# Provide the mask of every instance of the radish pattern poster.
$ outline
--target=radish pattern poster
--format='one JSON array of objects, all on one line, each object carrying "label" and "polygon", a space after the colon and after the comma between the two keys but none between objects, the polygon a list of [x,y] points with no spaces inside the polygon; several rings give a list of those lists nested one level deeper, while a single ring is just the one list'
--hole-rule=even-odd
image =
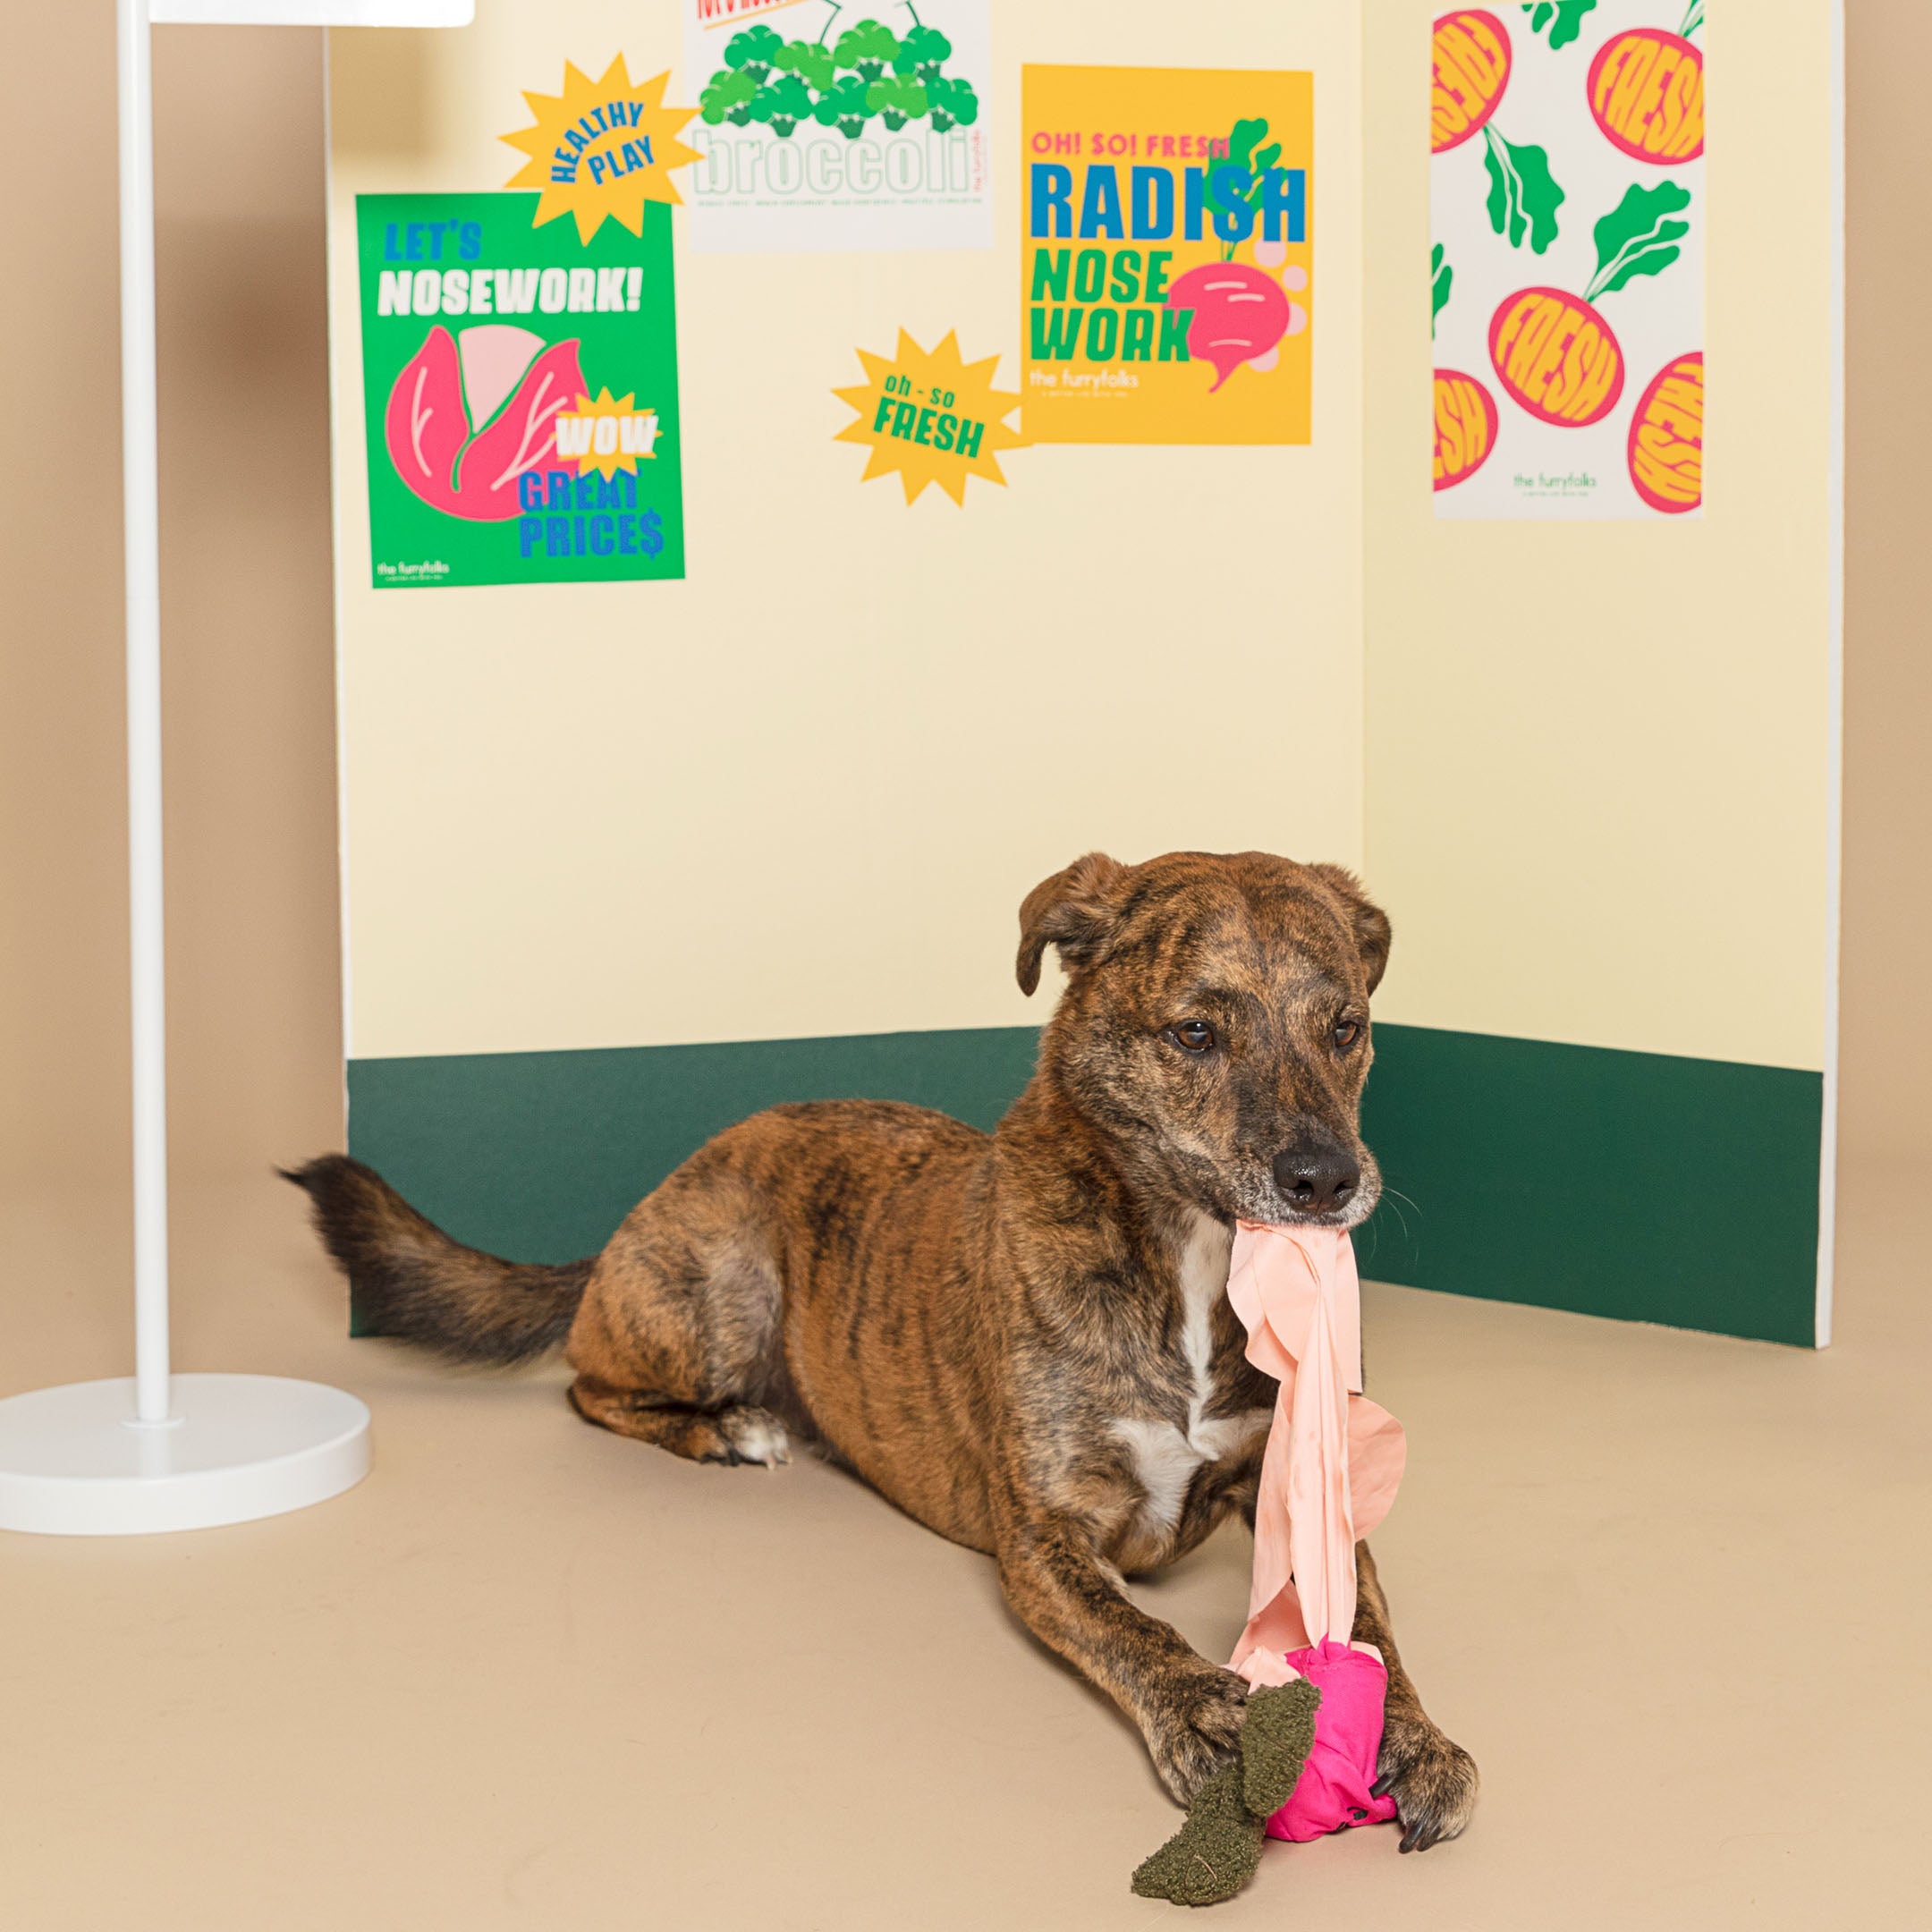
[{"label": "radish pattern poster", "polygon": [[1021,323],[1024,431],[1034,444],[1303,445],[1309,442],[1314,259],[1313,80],[1308,72],[1032,66],[1023,68]]},{"label": "radish pattern poster", "polygon": [[636,233],[618,219],[599,220],[586,241],[576,220],[553,217],[538,226],[538,192],[358,196],[358,244],[373,582],[377,589],[680,578],[684,568],[670,206],[639,200]]},{"label": "radish pattern poster", "polygon": [[682,181],[691,209],[690,242],[696,251],[981,250],[994,245],[988,110],[991,61],[988,0],[683,0],[686,91],[700,110],[685,136],[701,157]]},{"label": "radish pattern poster", "polygon": [[1705,0],[1532,0],[1532,4],[1453,10],[1433,22],[1431,102],[1435,504],[1437,517],[1468,519],[1650,519],[1700,516],[1703,498],[1705,157]]}]

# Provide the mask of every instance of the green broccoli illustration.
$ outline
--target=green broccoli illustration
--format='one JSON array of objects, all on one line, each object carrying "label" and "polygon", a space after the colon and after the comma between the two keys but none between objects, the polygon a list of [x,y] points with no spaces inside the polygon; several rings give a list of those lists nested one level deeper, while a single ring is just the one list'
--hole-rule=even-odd
[{"label": "green broccoli illustration", "polygon": [[928,82],[939,76],[945,62],[953,51],[952,44],[943,33],[920,23],[906,35],[893,63],[895,72]]},{"label": "green broccoli illustration", "polygon": [[761,84],[768,79],[777,57],[784,44],[781,36],[767,26],[758,25],[733,37],[725,47],[724,56],[727,65],[746,73],[757,83]]},{"label": "green broccoli illustration", "polygon": [[868,90],[867,100],[869,108],[881,114],[887,130],[895,131],[907,123],[924,115],[928,110],[927,89],[919,80],[894,76],[873,83]]},{"label": "green broccoli illustration", "polygon": [[780,70],[794,74],[817,91],[823,92],[833,87],[837,64],[833,53],[819,44],[796,40],[785,45],[776,57],[775,64]]},{"label": "green broccoli illustration", "polygon": [[887,65],[894,63],[900,51],[900,42],[891,30],[875,20],[867,19],[843,32],[835,45],[835,54],[839,68],[852,70],[869,85],[879,80]]},{"label": "green broccoli illustration", "polygon": [[787,73],[759,89],[750,104],[751,117],[769,126],[779,138],[790,138],[798,124],[815,112],[812,90],[794,73]]},{"label": "green broccoli illustration", "polygon": [[700,95],[700,110],[705,123],[715,126],[728,119],[735,125],[744,125],[752,118],[750,105],[759,84],[746,72],[724,70],[716,72]]},{"label": "green broccoli illustration", "polygon": [[971,125],[979,118],[979,104],[970,81],[962,78],[950,79],[941,76],[925,83],[925,89],[934,130],[944,134],[956,125]]},{"label": "green broccoli illustration", "polygon": [[913,24],[902,41],[877,19],[862,19],[826,45],[840,9],[833,5],[818,41],[790,40],[763,24],[735,34],[724,47],[725,70],[715,73],[700,95],[699,110],[708,123],[758,122],[784,139],[809,117],[856,140],[874,115],[882,116],[888,131],[896,131],[929,114],[934,130],[941,133],[978,122],[981,106],[969,80],[945,76],[943,66],[954,49],[945,35],[920,21],[916,9],[907,5]]},{"label": "green broccoli illustration", "polygon": [[820,96],[811,111],[814,117],[822,126],[835,127],[849,139],[857,139],[862,133],[871,111],[869,103],[869,86],[857,72],[842,75],[831,90]]}]

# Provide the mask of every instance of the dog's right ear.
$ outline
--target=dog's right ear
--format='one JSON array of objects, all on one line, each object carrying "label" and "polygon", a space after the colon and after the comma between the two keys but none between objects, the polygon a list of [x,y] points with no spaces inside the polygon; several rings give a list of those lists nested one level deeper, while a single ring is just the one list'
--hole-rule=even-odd
[{"label": "dog's right ear", "polygon": [[1089,853],[1033,889],[1023,902],[1020,915],[1021,935],[1016,964],[1019,987],[1029,996],[1038,988],[1045,948],[1050,944],[1058,946],[1063,962],[1072,968],[1095,955],[1112,928],[1118,911],[1117,888],[1131,869],[1101,852]]}]

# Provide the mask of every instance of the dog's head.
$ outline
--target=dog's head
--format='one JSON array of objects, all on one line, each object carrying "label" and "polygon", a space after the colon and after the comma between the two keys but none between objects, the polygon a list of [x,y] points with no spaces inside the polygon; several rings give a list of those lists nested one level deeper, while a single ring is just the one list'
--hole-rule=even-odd
[{"label": "dog's head", "polygon": [[1046,1033],[1045,1063],[1071,1102],[1186,1200],[1221,1217],[1352,1227],[1366,1218],[1380,1196],[1380,1174],[1359,1134],[1359,1102],[1372,1055],[1368,1000],[1388,962],[1391,925],[1346,870],[1256,853],[1227,855],[1178,852],[1132,867],[1091,853],[1036,887],[1022,905],[1017,971],[1022,991],[1037,989],[1045,947],[1056,945],[1070,983]]}]

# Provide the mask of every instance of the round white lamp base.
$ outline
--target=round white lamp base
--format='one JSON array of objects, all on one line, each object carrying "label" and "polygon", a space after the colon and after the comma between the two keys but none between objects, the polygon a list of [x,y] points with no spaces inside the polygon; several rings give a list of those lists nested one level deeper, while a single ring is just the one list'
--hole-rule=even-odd
[{"label": "round white lamp base", "polygon": [[65,1535],[125,1535],[201,1529],[267,1517],[323,1501],[354,1486],[369,1466],[369,1411],[358,1397],[313,1382],[254,1375],[182,1373],[172,1377],[170,1419],[149,1425],[136,1420],[135,1380],[118,1378],[48,1388],[0,1400],[0,1529]]}]

